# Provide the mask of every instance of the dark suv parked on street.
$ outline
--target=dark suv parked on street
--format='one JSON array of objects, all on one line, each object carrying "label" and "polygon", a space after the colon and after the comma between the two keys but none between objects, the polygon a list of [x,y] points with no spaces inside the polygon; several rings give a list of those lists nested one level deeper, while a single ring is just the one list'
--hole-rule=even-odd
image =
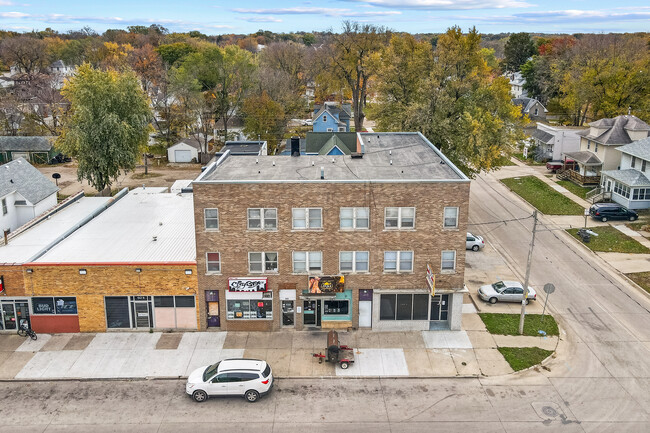
[{"label": "dark suv parked on street", "polygon": [[634,211],[630,210],[619,204],[615,203],[598,203],[591,206],[589,212],[592,218],[605,222],[609,220],[626,220],[633,221],[638,218],[638,214]]}]

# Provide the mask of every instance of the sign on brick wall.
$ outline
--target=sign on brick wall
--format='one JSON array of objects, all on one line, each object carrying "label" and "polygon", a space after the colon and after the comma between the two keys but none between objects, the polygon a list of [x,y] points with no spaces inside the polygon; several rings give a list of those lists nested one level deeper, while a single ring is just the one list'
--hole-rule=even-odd
[{"label": "sign on brick wall", "polygon": [[229,292],[267,292],[267,278],[265,277],[263,278],[229,278]]},{"label": "sign on brick wall", "polygon": [[309,279],[309,293],[315,294],[316,293],[327,293],[344,292],[345,280],[344,276],[310,276]]}]

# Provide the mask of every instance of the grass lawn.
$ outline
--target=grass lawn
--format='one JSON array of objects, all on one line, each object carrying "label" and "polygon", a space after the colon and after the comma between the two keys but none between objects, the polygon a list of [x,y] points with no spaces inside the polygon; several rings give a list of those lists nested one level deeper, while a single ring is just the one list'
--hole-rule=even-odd
[{"label": "grass lawn", "polygon": [[567,197],[554,190],[543,181],[534,176],[523,176],[525,177],[503,179],[500,181],[544,214],[553,215],[584,215],[584,209],[579,205]]},{"label": "grass lawn", "polygon": [[641,272],[639,273],[630,273],[625,275],[630,278],[630,279],[640,286],[645,290],[650,293],[650,272]]},{"label": "grass lawn", "polygon": [[582,187],[570,181],[561,180],[556,182],[557,183],[579,197],[585,199],[586,193],[593,189],[589,187]]},{"label": "grass lawn", "polygon": [[[589,248],[594,251],[603,252],[635,253],[639,254],[650,253],[650,249],[644,246],[632,238],[622,233],[613,227],[608,226],[591,228],[590,230],[599,234],[596,236],[591,236],[590,242],[585,244]],[[569,229],[566,231],[579,240],[580,238],[577,233],[579,229]]]},{"label": "grass lawn", "polygon": [[138,180],[144,179],[158,177],[163,175],[160,173],[158,173],[150,172],[146,174],[144,172],[142,173],[137,173],[132,176],[133,179],[140,179]]},{"label": "grass lawn", "polygon": [[[506,335],[519,335],[518,331],[520,315],[516,314],[482,313],[478,313],[485,324],[488,331],[493,334]],[[544,330],[548,336],[555,336],[559,335],[558,325],[553,317],[547,314],[542,321],[542,315],[536,314],[527,314],[524,323],[524,335],[529,336],[539,336],[538,330]]]},{"label": "grass lawn", "polygon": [[498,350],[504,357],[514,371],[519,371],[541,363],[546,358],[554,352],[535,347],[524,347],[520,348],[508,347],[499,347]]}]

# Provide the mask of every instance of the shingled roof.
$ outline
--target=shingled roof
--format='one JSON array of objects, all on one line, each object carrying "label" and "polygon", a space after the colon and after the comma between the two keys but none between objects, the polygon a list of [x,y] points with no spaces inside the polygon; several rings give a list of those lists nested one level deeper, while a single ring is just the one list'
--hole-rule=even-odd
[{"label": "shingled roof", "polygon": [[6,152],[7,151],[20,151],[43,152],[49,152],[52,148],[55,137],[49,136],[0,136],[0,151]]},{"label": "shingled roof", "polygon": [[58,187],[50,181],[22,157],[0,166],[0,197],[3,197],[15,191],[17,192],[29,202],[34,205],[58,191]]},{"label": "shingled roof", "polygon": [[634,141],[630,137],[627,131],[650,131],[650,125],[633,115],[621,115],[614,118],[606,118],[593,122],[589,123],[589,126],[600,129],[606,129],[605,132],[595,135],[591,135],[591,129],[578,132],[577,134],[585,138],[605,145],[610,144],[617,145],[628,144]]}]

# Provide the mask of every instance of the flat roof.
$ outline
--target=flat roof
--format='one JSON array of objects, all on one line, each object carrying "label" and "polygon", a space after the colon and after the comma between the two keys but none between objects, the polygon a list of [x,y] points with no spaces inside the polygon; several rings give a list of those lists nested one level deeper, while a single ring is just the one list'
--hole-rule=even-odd
[{"label": "flat roof", "polygon": [[[198,183],[270,183],[293,182],[299,183],[320,182],[340,182],[344,183],[367,182],[423,182],[470,181],[467,177],[420,133],[398,132],[394,133],[358,133],[363,153],[363,158],[355,158],[351,155],[302,155],[298,157],[284,156],[259,156],[254,160],[226,154],[217,162],[212,164],[193,182]],[[321,166],[324,171],[324,179],[321,179]]]},{"label": "flat roof", "polygon": [[153,188],[138,188],[131,191],[105,211],[35,261],[34,265],[53,264],[83,264],[160,263],[188,263],[196,261],[194,214],[192,194],[155,193]]},{"label": "flat roof", "polygon": [[7,245],[0,246],[0,263],[11,264],[21,264],[29,260],[40,252],[68,230],[72,228],[86,217],[109,201],[111,197],[82,197],[37,224],[14,237],[10,238]]}]

